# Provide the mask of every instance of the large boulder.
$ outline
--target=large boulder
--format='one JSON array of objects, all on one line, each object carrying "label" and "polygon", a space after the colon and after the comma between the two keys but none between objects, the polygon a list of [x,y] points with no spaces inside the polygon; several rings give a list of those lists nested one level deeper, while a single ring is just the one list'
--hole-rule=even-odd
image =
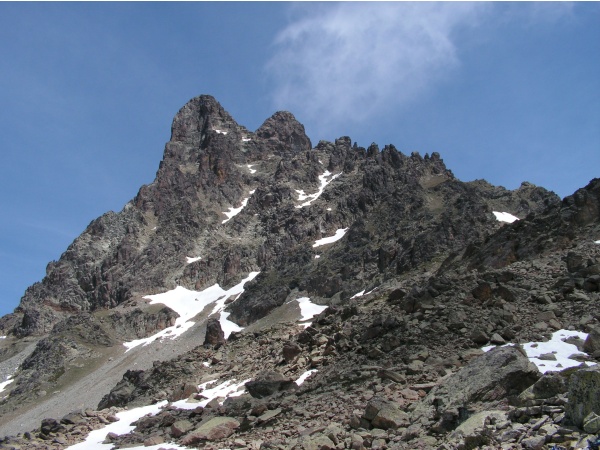
[{"label": "large boulder", "polygon": [[181,443],[186,446],[191,445],[196,445],[204,441],[215,441],[227,438],[233,434],[240,424],[236,419],[228,417],[213,417],[201,425],[195,430],[182,439]]},{"label": "large boulder", "polygon": [[362,418],[370,422],[372,427],[386,430],[391,429],[395,430],[400,427],[409,425],[409,421],[408,414],[401,410],[399,408],[396,404],[381,398],[373,398],[367,405]]},{"label": "large boulder", "polygon": [[565,417],[568,422],[581,428],[583,427],[585,418],[592,413],[600,415],[600,365],[581,369],[572,374],[569,380],[568,387],[568,402],[565,409]]},{"label": "large boulder", "polygon": [[592,328],[589,333],[584,343],[583,348],[584,351],[595,357],[600,356],[600,328]]},{"label": "large boulder", "polygon": [[494,349],[475,359],[468,365],[458,372],[454,374],[432,390],[423,400],[416,405],[412,416],[413,422],[425,420],[434,423],[433,428],[440,432],[450,431],[468,418],[476,411],[486,409],[509,397],[517,395],[537,381],[541,375],[536,366],[530,362],[522,350],[516,347],[508,346]]},{"label": "large boulder", "polygon": [[283,375],[275,371],[263,371],[257,375],[255,380],[247,382],[245,386],[251,396],[255,398],[262,398],[267,397],[281,391],[296,389],[297,385],[292,379],[284,377]]},{"label": "large boulder", "polygon": [[206,327],[206,332],[204,342],[204,347],[219,347],[226,342],[224,332],[222,328],[219,320],[212,317],[208,319]]}]

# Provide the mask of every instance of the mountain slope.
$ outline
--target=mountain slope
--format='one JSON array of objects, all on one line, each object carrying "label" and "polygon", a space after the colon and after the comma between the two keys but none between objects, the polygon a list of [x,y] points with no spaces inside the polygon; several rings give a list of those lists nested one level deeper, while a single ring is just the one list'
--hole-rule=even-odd
[{"label": "mountain slope", "polygon": [[[20,364],[0,409],[5,418],[0,433],[23,431],[16,423],[36,424],[52,410],[55,418],[80,407],[112,406],[139,405],[165,398],[178,384],[194,384],[215,371],[200,364],[211,359],[221,375],[255,378],[261,369],[285,370],[287,376],[298,376],[308,368],[320,368],[304,399],[310,403],[315,386],[330,386],[333,395],[349,383],[364,389],[373,374],[369,370],[357,377],[357,366],[392,367],[413,383],[432,381],[461,367],[468,358],[462,353],[497,336],[507,341],[538,339],[557,327],[555,323],[536,326],[539,315],[550,311],[561,325],[577,326],[576,318],[597,302],[593,233],[598,233],[598,179],[562,202],[555,194],[524,182],[515,192],[480,181],[466,183],[456,179],[437,153],[404,155],[392,146],[361,148],[346,137],[313,146],[292,114],[278,111],[253,133],[241,126],[209,95],[192,99],[177,114],[155,179],[118,213],[110,212],[93,221],[57,261],[49,264],[45,278],[28,289],[14,313],[0,319],[1,363],[12,371]],[[217,284],[223,292],[246,279],[251,272],[261,272],[241,287],[242,293],[218,299],[227,305],[228,319],[247,329],[218,350],[201,347],[207,318],[214,310],[211,302],[194,320],[196,324],[174,341],[158,342],[126,352],[121,344],[179,326],[189,319],[165,305],[150,304],[144,296],[185,288],[199,298]],[[330,307],[304,332],[296,325],[299,298]],[[76,405],[70,403],[75,387],[88,386],[89,397]],[[570,251],[585,262],[571,264],[565,274],[559,258]],[[492,212],[508,212],[522,219],[510,225],[498,222]],[[300,349],[299,356],[283,362],[279,356],[286,346]],[[588,287],[571,308],[560,303]],[[142,372],[129,372],[110,397],[105,394],[133,366]],[[599,320],[593,313],[583,326],[592,327]],[[94,387],[101,372],[103,384]],[[375,290],[357,298],[355,293]],[[351,420],[351,409],[342,417]]]}]

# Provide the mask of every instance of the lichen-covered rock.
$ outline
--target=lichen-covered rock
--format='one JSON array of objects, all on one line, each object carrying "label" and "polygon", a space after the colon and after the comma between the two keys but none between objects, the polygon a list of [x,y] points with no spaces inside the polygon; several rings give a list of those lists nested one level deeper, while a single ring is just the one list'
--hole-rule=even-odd
[{"label": "lichen-covered rock", "polygon": [[585,368],[578,370],[571,375],[568,385],[568,402],[565,409],[566,415],[566,420],[582,429],[585,419],[591,412],[600,415],[600,366],[592,366],[594,367]]}]

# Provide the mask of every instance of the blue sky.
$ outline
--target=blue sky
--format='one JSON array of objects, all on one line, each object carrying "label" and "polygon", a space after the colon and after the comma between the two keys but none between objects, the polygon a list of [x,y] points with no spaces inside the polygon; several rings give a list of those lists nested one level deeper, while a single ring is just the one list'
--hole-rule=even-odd
[{"label": "blue sky", "polygon": [[403,153],[438,151],[457,177],[466,181],[481,178],[513,190],[524,180],[543,186],[565,197],[600,173],[600,3],[253,3],[4,3],[0,4],[0,161],[3,172],[0,183],[0,315],[14,309],[27,286],[44,277],[46,264],[59,256],[93,219],[109,210],[120,211],[142,185],[153,181],[175,112],[189,99],[200,94],[213,94],[238,122],[253,131],[276,110],[290,110],[304,125],[313,143],[348,135],[361,146],[393,144]]}]

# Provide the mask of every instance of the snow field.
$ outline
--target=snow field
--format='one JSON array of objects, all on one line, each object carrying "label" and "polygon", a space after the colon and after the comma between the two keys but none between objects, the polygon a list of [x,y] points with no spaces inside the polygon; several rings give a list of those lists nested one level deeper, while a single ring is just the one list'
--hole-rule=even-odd
[{"label": "snow field", "polygon": [[509,213],[505,212],[501,212],[493,211],[493,213],[495,216],[497,221],[509,223],[513,223],[515,221],[519,220],[519,218]]},{"label": "snow field", "polygon": [[346,233],[348,229],[349,228],[344,228],[346,229],[337,229],[334,235],[317,240],[313,245],[314,248],[335,242],[341,239]]},{"label": "snow field", "polygon": [[226,334],[227,338],[232,331],[238,331],[242,329],[232,322],[227,320],[228,313],[223,317],[222,311],[225,306],[225,301],[230,297],[236,295],[236,300],[243,292],[245,283],[255,278],[260,272],[252,272],[239,283],[228,290],[222,289],[218,283],[201,291],[193,291],[180,286],[170,291],[160,294],[146,296],[145,298],[150,299],[150,304],[163,304],[176,311],[179,315],[174,326],[165,329],[149,337],[123,343],[128,351],[140,345],[146,345],[158,339],[162,340],[166,338],[174,339],[182,334],[195,324],[190,320],[205,309],[209,304],[216,303],[211,314],[221,313],[220,321],[223,328],[230,332]]},{"label": "snow field", "polygon": [[307,194],[302,190],[296,190],[299,196],[297,201],[303,201],[309,199],[309,200],[295,207],[299,209],[303,207],[308,206],[314,201],[321,196],[326,186],[342,174],[342,172],[332,176],[329,180],[326,179],[332,175],[327,169],[323,174],[318,177],[320,182],[320,186],[318,191],[314,194]]},{"label": "snow field", "polygon": [[248,164],[247,167],[249,170],[251,174],[257,173],[256,172],[256,170],[251,168],[256,164]]},{"label": "snow field", "polygon": [[[562,329],[555,332],[550,340],[546,342],[531,342],[522,345],[528,357],[538,368],[543,374],[552,371],[559,371],[571,367],[579,366],[582,362],[568,358],[573,355],[580,355],[585,353],[580,352],[574,344],[570,344],[564,341],[570,337],[577,337],[583,340],[587,339],[587,333],[581,332]],[[539,356],[552,353],[557,360],[551,360],[539,359]],[[487,352],[497,346],[484,346],[482,350]],[[586,362],[588,366],[594,365],[596,363]]]}]

